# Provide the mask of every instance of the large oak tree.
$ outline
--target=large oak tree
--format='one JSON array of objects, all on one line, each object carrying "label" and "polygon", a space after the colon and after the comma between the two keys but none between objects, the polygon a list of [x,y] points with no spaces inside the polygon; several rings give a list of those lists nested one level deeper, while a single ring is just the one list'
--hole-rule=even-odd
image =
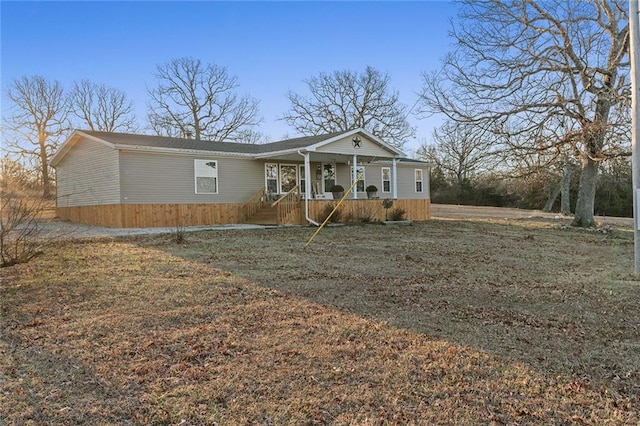
[{"label": "large oak tree", "polygon": [[459,25],[454,26],[451,33],[455,41],[455,50],[447,56],[440,71],[425,75],[421,97],[423,112],[443,113],[451,120],[476,124],[501,136],[506,146],[519,155],[534,154],[544,151],[564,155],[568,151],[577,157],[581,170],[578,195],[573,224],[577,226],[594,226],[594,203],[599,162],[624,154],[628,146],[629,102],[628,46],[629,40],[627,5],[624,0],[603,0],[583,1],[551,0],[543,2],[528,0],[461,0]]},{"label": "large oak tree", "polygon": [[49,158],[55,151],[64,132],[68,130],[67,116],[69,111],[68,104],[62,85],[57,81],[49,81],[40,76],[23,77],[13,80],[7,92],[7,97],[10,102],[9,114],[3,119],[3,141],[6,149],[15,155],[32,160],[36,163],[43,190],[43,197],[47,198],[51,197],[52,183],[49,167]]},{"label": "large oak tree", "polygon": [[135,132],[137,127],[133,104],[123,91],[101,84],[93,83],[86,79],[74,83],[73,87],[70,93],[69,102],[72,114],[79,120],[79,127],[97,131],[116,132]]},{"label": "large oak tree", "polygon": [[247,131],[251,130],[261,122],[258,110],[258,101],[247,95],[240,96],[236,91],[239,86],[237,77],[229,73],[226,67],[203,63],[198,59],[186,57],[172,60],[156,67],[157,87],[148,90],[149,97],[147,118],[149,125],[154,132],[160,135],[180,137],[191,135],[197,139],[206,139],[216,141],[235,141],[242,142],[246,140]]},{"label": "large oak tree", "polygon": [[285,122],[299,133],[305,135],[315,135],[350,130],[356,128],[364,128],[393,145],[401,148],[407,140],[415,135],[415,129],[407,122],[408,108],[400,102],[398,92],[391,87],[390,76],[369,66],[361,73],[349,70],[335,71],[331,73],[322,73],[305,80],[309,94],[305,95],[290,91],[287,95],[291,108],[282,118]]}]

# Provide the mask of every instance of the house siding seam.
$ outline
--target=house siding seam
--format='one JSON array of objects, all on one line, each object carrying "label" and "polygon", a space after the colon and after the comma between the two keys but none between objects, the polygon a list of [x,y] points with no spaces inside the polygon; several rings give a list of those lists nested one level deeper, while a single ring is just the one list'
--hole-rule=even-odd
[{"label": "house siding seam", "polygon": [[57,179],[57,207],[64,207],[98,205],[106,205],[120,202],[120,191],[119,160],[118,151],[99,143],[82,137],[56,167]]}]

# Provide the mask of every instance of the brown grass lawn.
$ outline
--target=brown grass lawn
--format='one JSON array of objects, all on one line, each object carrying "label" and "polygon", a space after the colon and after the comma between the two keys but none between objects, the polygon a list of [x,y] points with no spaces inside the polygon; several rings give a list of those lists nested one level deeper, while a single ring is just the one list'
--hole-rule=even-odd
[{"label": "brown grass lawn", "polygon": [[434,221],[409,227],[349,226],[325,229],[306,251],[302,248],[313,228],[201,232],[187,235],[185,244],[176,244],[171,235],[58,243],[30,263],[0,270],[0,424],[182,424],[258,425],[515,424],[637,424],[640,420],[640,282],[633,277],[633,244],[631,232],[619,229],[604,234],[566,229],[542,221],[478,222]]}]

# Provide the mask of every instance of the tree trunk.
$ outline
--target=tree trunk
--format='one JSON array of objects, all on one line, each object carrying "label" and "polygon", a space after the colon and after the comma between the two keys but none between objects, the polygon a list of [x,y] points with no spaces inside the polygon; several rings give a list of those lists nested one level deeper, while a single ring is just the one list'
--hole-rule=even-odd
[{"label": "tree trunk", "polygon": [[552,210],[553,206],[554,203],[561,191],[561,184],[559,184],[555,186],[553,190],[550,194],[543,209],[544,212],[549,212]]},{"label": "tree trunk", "polygon": [[51,187],[50,182],[49,171],[48,158],[46,150],[46,141],[47,135],[41,133],[39,136],[39,151],[41,172],[43,189],[43,198],[47,199],[51,198]]},{"label": "tree trunk", "polygon": [[562,179],[560,184],[561,190],[561,214],[566,216],[571,214],[570,197],[570,190],[572,174],[572,167],[571,163],[567,160],[563,166],[563,170]]},{"label": "tree trunk", "polygon": [[582,161],[578,194],[576,203],[574,219],[571,226],[586,227],[591,227],[595,226],[594,213],[594,207],[596,188],[598,169],[598,163],[586,156]]}]

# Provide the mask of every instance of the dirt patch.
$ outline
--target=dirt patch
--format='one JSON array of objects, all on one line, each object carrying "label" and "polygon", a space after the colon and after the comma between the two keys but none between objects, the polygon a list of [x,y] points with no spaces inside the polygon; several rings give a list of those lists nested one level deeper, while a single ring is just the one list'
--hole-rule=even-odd
[{"label": "dirt patch", "polygon": [[308,228],[210,231],[187,234],[186,244],[175,244],[170,235],[140,236],[98,241],[60,242],[31,263],[1,270],[0,417],[8,424],[415,424],[637,424],[640,399],[640,350],[639,282],[633,276],[633,235],[626,230],[609,230],[604,233],[564,229],[546,221],[433,221],[408,227],[347,226],[325,229],[307,250],[302,249],[312,230]]}]

